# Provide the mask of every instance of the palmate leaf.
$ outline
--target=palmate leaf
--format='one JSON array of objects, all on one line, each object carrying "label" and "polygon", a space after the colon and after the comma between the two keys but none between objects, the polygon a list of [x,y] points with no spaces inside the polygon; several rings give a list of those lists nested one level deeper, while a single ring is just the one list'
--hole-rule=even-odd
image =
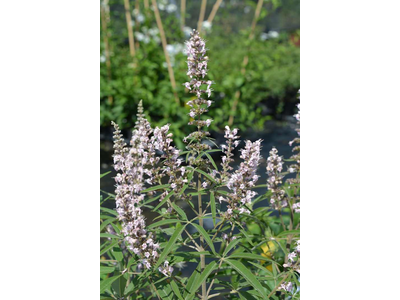
[{"label": "palmate leaf", "polygon": [[165,247],[158,260],[155,266],[156,269],[160,264],[164,262],[164,260],[167,256],[175,244],[176,241],[186,226],[186,224],[184,225],[179,224],[181,223],[177,223],[175,231],[169,240],[169,241]]},{"label": "palmate leaf", "polygon": [[254,275],[249,271],[247,267],[240,262],[235,260],[228,259],[224,260],[240,274],[244,277],[247,282],[252,286],[262,295],[263,299],[268,299],[268,297],[266,292],[264,288]]}]

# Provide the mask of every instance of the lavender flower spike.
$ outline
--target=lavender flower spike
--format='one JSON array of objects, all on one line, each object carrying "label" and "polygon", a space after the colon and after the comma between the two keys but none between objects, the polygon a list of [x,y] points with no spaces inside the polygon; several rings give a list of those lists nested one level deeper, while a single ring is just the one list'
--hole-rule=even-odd
[{"label": "lavender flower spike", "polygon": [[267,182],[267,187],[272,193],[270,201],[271,206],[275,209],[280,209],[287,206],[287,201],[285,198],[285,191],[281,188],[282,180],[283,176],[281,174],[283,167],[283,160],[281,156],[278,156],[278,151],[275,147],[269,152],[269,156],[267,160],[267,165],[266,169],[268,177]]},{"label": "lavender flower spike", "polygon": [[187,61],[188,69],[187,75],[189,76],[190,81],[184,84],[191,94],[195,94],[197,98],[186,103],[191,107],[189,115],[193,120],[189,122],[189,125],[197,125],[198,130],[192,133],[184,139],[185,143],[188,139],[197,142],[187,146],[199,152],[210,147],[201,143],[203,138],[209,135],[209,132],[204,132],[200,129],[205,126],[209,127],[213,119],[201,120],[200,116],[204,113],[208,111],[208,107],[212,104],[212,100],[206,99],[211,96],[211,90],[212,81],[203,79],[207,74],[208,57],[206,55],[205,41],[200,37],[198,31],[194,30],[192,31],[190,40],[186,42],[188,59]]},{"label": "lavender flower spike", "polygon": [[142,264],[148,269],[157,261],[159,245],[152,239],[152,233],[147,233],[145,221],[140,204],[143,200],[145,195],[141,193],[145,188],[145,182],[152,182],[145,179],[146,175],[150,177],[152,173],[148,171],[149,166],[153,166],[153,161],[155,149],[149,137],[152,131],[149,123],[142,114],[143,111],[141,105],[139,105],[138,121],[132,134],[131,145],[129,149],[124,142],[120,131],[118,125],[113,122],[115,130],[114,137],[115,140],[114,145],[115,152],[114,157],[114,168],[118,173],[115,178],[116,184],[116,209],[118,214],[118,218],[122,224],[122,233],[129,249],[138,256]]},{"label": "lavender flower spike", "polygon": [[223,198],[218,200],[228,202],[228,208],[225,217],[229,219],[238,217],[234,210],[238,210],[238,214],[247,213],[251,212],[246,208],[246,204],[250,204],[253,198],[257,193],[251,190],[255,185],[259,177],[256,173],[261,157],[260,153],[262,140],[261,139],[254,142],[247,140],[244,149],[241,149],[241,157],[243,160],[238,170],[230,176],[227,186],[232,192],[228,195],[228,199]]}]

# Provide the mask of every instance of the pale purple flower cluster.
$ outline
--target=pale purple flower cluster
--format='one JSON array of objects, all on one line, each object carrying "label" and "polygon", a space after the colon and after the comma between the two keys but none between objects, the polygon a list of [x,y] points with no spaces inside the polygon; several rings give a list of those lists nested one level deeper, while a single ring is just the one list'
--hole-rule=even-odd
[{"label": "pale purple flower cluster", "polygon": [[232,157],[234,156],[232,152],[239,144],[240,143],[239,136],[237,136],[238,130],[237,128],[231,130],[229,126],[225,126],[225,136],[224,136],[227,140],[227,145],[221,145],[222,152],[225,154],[222,158],[222,163],[221,163],[223,170],[221,177],[222,180],[225,180],[228,175],[228,172],[233,169],[229,164],[233,161],[234,161]]},{"label": "pale purple flower cluster", "polygon": [[172,268],[174,267],[169,266],[169,262],[167,261],[165,261],[163,267],[159,267],[159,271],[163,274],[168,277],[170,277],[174,269]]},{"label": "pale purple flower cluster", "polygon": [[138,109],[138,120],[133,131],[129,148],[125,143],[118,125],[112,122],[115,129],[114,136],[114,168],[118,172],[115,178],[116,184],[116,210],[122,226],[121,232],[127,245],[127,248],[139,257],[140,261],[137,267],[149,269],[154,265],[159,255],[159,245],[153,238],[153,233],[146,231],[146,223],[140,205],[146,195],[142,191],[146,188],[145,183],[151,185],[156,182],[160,182],[162,175],[157,175],[159,168],[157,165],[161,158],[156,156],[156,150],[161,150],[167,149],[171,150],[169,136],[165,139],[159,139],[159,132],[163,130],[157,128],[154,132],[154,136],[150,137],[153,131],[148,121],[144,117],[142,103],[140,101]]},{"label": "pale purple flower cluster", "polygon": [[237,237],[236,236],[232,236],[232,234],[229,235],[225,233],[223,233],[222,236],[222,240],[227,242],[228,245],[231,241],[233,241],[237,239]]},{"label": "pale purple flower cluster", "polygon": [[[168,182],[173,190],[175,191],[175,194],[179,194],[182,189],[184,185],[188,183],[188,177],[189,173],[187,169],[182,165],[183,161],[180,157],[180,151],[175,147],[171,145],[172,141],[172,133],[169,133],[169,126],[168,124],[160,128],[155,128],[154,133],[154,145],[157,150],[162,152],[161,158],[164,158],[162,171],[160,170],[162,175],[166,174],[169,180]],[[162,201],[169,191],[165,191],[161,196],[160,201]],[[184,199],[187,195],[182,194],[181,198]],[[172,207],[169,207],[168,212],[172,211]]]},{"label": "pale purple flower cluster", "polygon": [[289,283],[284,282],[279,286],[278,290],[284,290],[291,293],[292,292],[293,292],[294,287],[292,282],[287,282]]},{"label": "pale purple flower cluster", "polygon": [[198,152],[209,148],[209,146],[205,144],[201,144],[202,139],[209,135],[209,133],[201,131],[200,129],[205,126],[209,127],[213,121],[212,119],[202,120],[199,118],[203,113],[207,112],[212,103],[212,101],[208,99],[211,95],[212,88],[211,90],[212,81],[208,80],[204,80],[204,78],[207,74],[207,68],[208,58],[206,54],[205,42],[199,35],[198,31],[194,30],[192,31],[190,40],[186,42],[188,59],[187,61],[188,69],[187,75],[190,77],[190,81],[184,84],[189,91],[191,93],[195,94],[197,98],[186,103],[191,107],[189,115],[193,120],[189,121],[189,125],[197,125],[198,131],[192,133],[183,139],[186,143],[188,139],[191,141],[195,141],[195,143],[190,143],[187,147],[194,149]]},{"label": "pale purple flower cluster", "polygon": [[267,187],[271,192],[270,205],[275,209],[280,209],[287,206],[287,201],[285,197],[285,191],[281,188],[282,180],[283,176],[281,174],[283,167],[283,160],[281,156],[278,156],[278,151],[275,147],[269,152],[269,156],[267,160],[267,165],[266,169],[268,177],[267,182]]},{"label": "pale purple flower cluster", "polygon": [[145,219],[139,206],[145,195],[140,192],[144,189],[146,173],[151,178],[152,173],[147,170],[145,166],[151,164],[148,158],[153,158],[154,149],[149,137],[152,131],[149,123],[145,119],[141,118],[137,124],[132,134],[131,147],[128,149],[124,143],[118,125],[114,123],[115,131],[115,143],[114,166],[115,170],[119,172],[115,178],[116,184],[116,209],[118,213],[118,218],[122,224],[122,233],[129,249],[139,256],[143,265],[149,269],[158,256],[157,250],[160,246],[152,240],[152,233],[148,233],[146,229]]},{"label": "pale purple flower cluster", "polygon": [[[292,150],[294,152],[299,152],[291,157],[291,159],[293,159],[297,162],[289,167],[289,172],[292,173],[299,173],[300,171],[300,103],[297,105],[298,109],[298,113],[294,115],[297,121],[298,126],[296,129],[297,134],[298,132],[298,137],[289,142],[290,147],[294,144],[299,144],[295,146],[294,146]],[[299,92],[300,94],[300,89]],[[299,98],[300,100],[300,95]]]},{"label": "pale purple flower cluster", "polygon": [[[295,243],[297,244],[293,252],[289,253],[288,256],[288,262],[282,265],[286,268],[291,268],[295,271],[299,273],[300,273],[300,240],[299,240]],[[288,292],[292,293],[294,289],[294,286],[292,282],[283,282],[278,289],[282,289]]]},{"label": "pale purple flower cluster", "polygon": [[300,240],[297,240],[295,249],[293,251],[288,254],[288,262],[282,265],[286,268],[292,268],[296,271],[300,273]]},{"label": "pale purple flower cluster", "polygon": [[255,185],[259,177],[256,173],[261,157],[260,153],[262,140],[258,140],[254,142],[247,140],[245,144],[245,148],[240,150],[243,161],[240,165],[239,169],[229,176],[227,186],[231,191],[227,199],[223,197],[219,197],[219,202],[224,201],[228,202],[228,208],[224,216],[228,219],[235,218],[240,214],[245,213],[251,213],[246,207],[246,204],[250,204],[253,198],[257,193],[251,190]]}]

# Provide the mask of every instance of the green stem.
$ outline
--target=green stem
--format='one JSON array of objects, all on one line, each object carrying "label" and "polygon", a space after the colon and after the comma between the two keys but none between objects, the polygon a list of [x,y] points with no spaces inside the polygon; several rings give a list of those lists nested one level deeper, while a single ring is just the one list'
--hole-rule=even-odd
[{"label": "green stem", "polygon": [[[201,175],[199,175],[198,178],[198,211],[200,218],[202,215],[203,214],[202,207],[202,202],[200,190],[201,188]],[[202,284],[202,298],[203,300],[207,299],[206,281],[205,283],[205,280]],[[202,273],[205,268],[205,255],[203,254],[200,255],[200,256],[201,269]],[[201,251],[203,251],[204,239],[202,235],[200,235],[200,241]],[[199,225],[204,228],[203,223],[203,219],[201,218],[199,220]]]}]

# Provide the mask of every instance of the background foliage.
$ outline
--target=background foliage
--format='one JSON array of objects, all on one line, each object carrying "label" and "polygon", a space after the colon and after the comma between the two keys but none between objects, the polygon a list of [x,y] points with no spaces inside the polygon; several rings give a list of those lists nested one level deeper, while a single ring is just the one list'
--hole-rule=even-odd
[{"label": "background foliage", "polygon": [[[300,61],[299,36],[299,1],[264,1],[255,29],[254,39],[250,40],[249,36],[257,1],[223,1],[216,14],[212,24],[204,23],[203,29],[210,55],[209,78],[215,81],[213,96],[214,108],[209,115],[214,121],[210,129],[214,131],[221,131],[231,115],[235,116],[234,125],[242,130],[251,127],[255,130],[261,130],[266,120],[273,119],[281,119],[283,115],[293,115],[296,95],[300,85],[299,74]],[[143,100],[146,114],[155,126],[162,125],[164,120],[168,120],[177,143],[187,134],[183,125],[188,123],[188,109],[185,105],[191,95],[186,93],[183,84],[186,80],[186,57],[183,51],[185,42],[191,29],[197,27],[201,1],[186,1],[186,11],[185,26],[182,31],[179,1],[157,1],[167,41],[167,48],[171,61],[176,83],[176,92],[180,101],[176,103],[171,85],[159,32],[152,8],[146,10],[143,1],[130,1],[131,11],[136,53],[134,58],[130,55],[127,26],[123,0],[110,0],[108,4],[109,13],[106,30],[101,30],[101,100],[100,122],[102,127],[109,127],[111,120],[118,122],[122,128],[133,128],[135,111],[138,101]],[[108,77],[104,37],[107,32],[110,68]],[[205,14],[206,21],[216,1],[208,1]],[[232,111],[232,104],[238,90],[240,95],[236,111]],[[249,57],[245,74],[240,73],[245,55]]]}]

